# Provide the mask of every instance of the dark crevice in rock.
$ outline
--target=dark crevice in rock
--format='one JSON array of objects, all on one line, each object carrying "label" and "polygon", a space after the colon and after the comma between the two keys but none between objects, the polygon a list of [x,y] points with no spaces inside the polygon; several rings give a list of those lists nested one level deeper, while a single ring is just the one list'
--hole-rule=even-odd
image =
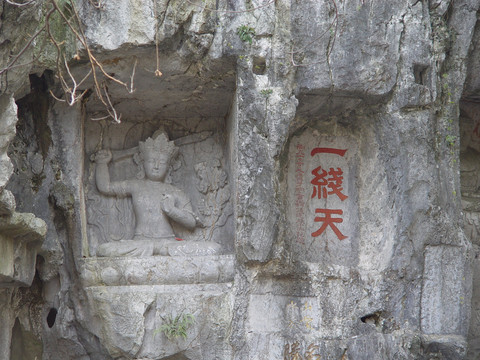
[{"label": "dark crevice in rock", "polygon": [[414,64],[413,70],[414,74],[414,82],[420,85],[428,85],[429,83],[428,74],[429,70],[429,66],[427,65],[418,64]]},{"label": "dark crevice in rock", "polygon": [[448,23],[452,15],[454,8],[454,1],[450,1],[450,2],[446,11],[443,15],[443,18],[446,23]]},{"label": "dark crevice in rock", "polygon": [[[44,184],[46,177],[44,170],[47,154],[52,144],[51,131],[48,125],[49,107],[49,100],[48,89],[51,82],[52,73],[46,70],[40,78],[34,74],[30,75],[30,80],[31,92],[21,99],[17,100],[18,112],[18,121],[16,127],[17,133],[16,137],[9,147],[9,155],[14,165],[15,169],[14,174],[11,179],[11,183],[21,183],[24,190],[21,192],[23,196],[19,196],[19,190],[12,188],[11,191],[20,199],[26,197],[25,189],[33,196],[39,192]],[[25,208],[23,201],[18,201],[18,210],[32,212],[31,205]]]},{"label": "dark crevice in rock", "polygon": [[254,74],[259,75],[264,75],[266,71],[266,59],[263,57],[258,57],[254,56],[253,58],[252,71]]},{"label": "dark crevice in rock", "polygon": [[378,313],[374,313],[372,314],[368,314],[364,316],[363,316],[359,319],[364,323],[378,325],[380,317],[380,314]]},{"label": "dark crevice in rock", "polygon": [[47,124],[49,108],[49,97],[48,92],[49,84],[52,84],[53,72],[46,70],[41,77],[34,74],[30,75],[31,92],[24,98],[18,101],[20,117],[27,111],[30,113],[33,121],[35,133],[38,143],[39,149],[44,159],[45,159],[52,142],[51,137],[51,131]]},{"label": "dark crevice in rock", "polygon": [[174,354],[174,355],[163,358],[160,360],[192,360],[183,354],[181,353],[177,353],[179,354]]},{"label": "dark crevice in rock", "polygon": [[46,319],[48,327],[51,328],[54,326],[56,320],[57,314],[58,312],[56,308],[51,308],[50,311],[49,311]]}]

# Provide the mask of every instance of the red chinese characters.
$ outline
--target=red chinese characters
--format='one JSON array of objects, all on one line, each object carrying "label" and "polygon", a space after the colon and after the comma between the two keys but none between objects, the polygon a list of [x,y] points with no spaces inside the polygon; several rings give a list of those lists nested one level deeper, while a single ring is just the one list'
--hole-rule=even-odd
[{"label": "red chinese characters", "polygon": [[[335,168],[331,167],[327,170],[319,166],[311,171],[313,178],[310,183],[313,185],[311,199],[326,199],[330,196],[338,197],[342,202],[348,198],[343,189],[343,172],[341,168]],[[329,227],[340,241],[348,238],[338,228],[336,224],[343,223],[343,218],[339,217],[344,214],[342,209],[326,209],[316,208],[314,221],[321,223],[319,229],[311,233],[311,237],[317,237],[324,233]],[[343,157],[347,151],[346,149],[324,148],[314,148],[311,152],[311,156],[319,154],[334,154]]]},{"label": "red chinese characters", "polygon": [[328,195],[335,195],[339,197],[343,201],[349,197],[342,193],[343,189],[342,187],[343,179],[343,171],[338,167],[336,171],[334,168],[330,168],[328,172],[320,166],[311,171],[315,178],[310,182],[314,185],[313,189],[312,198],[316,197],[321,198],[327,198]]},{"label": "red chinese characters", "polygon": [[315,212],[317,214],[322,214],[326,215],[322,217],[317,215],[314,220],[316,222],[322,222],[321,227],[316,231],[311,234],[314,237],[320,236],[326,229],[328,227],[330,227],[338,238],[339,240],[343,240],[347,238],[347,236],[344,236],[336,226],[335,223],[343,223],[343,218],[333,218],[332,215],[343,215],[343,211],[340,209],[316,209]]}]

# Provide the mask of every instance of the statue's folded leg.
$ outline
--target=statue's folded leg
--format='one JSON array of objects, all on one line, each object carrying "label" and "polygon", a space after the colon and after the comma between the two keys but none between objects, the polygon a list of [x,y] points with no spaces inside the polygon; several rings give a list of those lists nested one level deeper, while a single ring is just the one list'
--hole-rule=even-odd
[{"label": "statue's folded leg", "polygon": [[103,244],[98,247],[97,252],[97,257],[144,257],[158,255],[168,255],[168,246],[177,244],[177,241],[173,240],[170,237],[166,239],[131,240],[122,240]]},{"label": "statue's folded leg", "polygon": [[111,242],[100,245],[97,250],[97,257],[139,257],[152,256],[154,253],[154,246],[153,242],[149,241],[120,240],[122,241]]},{"label": "statue's folded leg", "polygon": [[196,256],[219,255],[221,252],[221,246],[217,243],[209,241],[210,242],[189,242],[183,241],[168,245],[168,254],[171,256]]}]

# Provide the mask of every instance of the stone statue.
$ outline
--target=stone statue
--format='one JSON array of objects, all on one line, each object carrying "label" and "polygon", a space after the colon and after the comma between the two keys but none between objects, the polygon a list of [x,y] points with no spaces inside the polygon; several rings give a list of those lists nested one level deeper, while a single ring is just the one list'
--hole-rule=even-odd
[{"label": "stone statue", "polygon": [[112,159],[112,152],[108,150],[100,150],[95,157],[96,166],[95,177],[98,190],[104,195],[117,196],[130,196],[132,199],[136,222],[134,238],[111,242],[100,245],[97,250],[97,256],[141,256],[164,255],[209,255],[218,253],[220,245],[210,242],[193,242],[177,241],[170,222],[172,220],[188,229],[194,229],[197,224],[197,219],[192,210],[190,201],[183,191],[170,184],[164,183],[171,161],[176,156],[178,149],[173,141],[169,141],[165,133],[156,132],[153,137],[139,143],[136,161],[143,165],[145,179],[139,179],[111,182],[109,174],[108,164]]}]

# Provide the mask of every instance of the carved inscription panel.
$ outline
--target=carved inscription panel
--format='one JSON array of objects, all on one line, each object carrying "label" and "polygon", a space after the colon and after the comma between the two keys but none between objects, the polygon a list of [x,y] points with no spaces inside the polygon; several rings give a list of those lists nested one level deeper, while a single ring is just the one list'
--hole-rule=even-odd
[{"label": "carved inscription panel", "polygon": [[298,137],[294,137],[290,144],[289,155],[288,180],[288,215],[291,243],[291,249],[298,258],[308,261],[347,265],[352,265],[356,258],[355,243],[358,213],[356,202],[357,195],[355,180],[357,163],[356,159],[357,155],[355,142],[343,137],[321,137],[310,132],[306,132]]}]

